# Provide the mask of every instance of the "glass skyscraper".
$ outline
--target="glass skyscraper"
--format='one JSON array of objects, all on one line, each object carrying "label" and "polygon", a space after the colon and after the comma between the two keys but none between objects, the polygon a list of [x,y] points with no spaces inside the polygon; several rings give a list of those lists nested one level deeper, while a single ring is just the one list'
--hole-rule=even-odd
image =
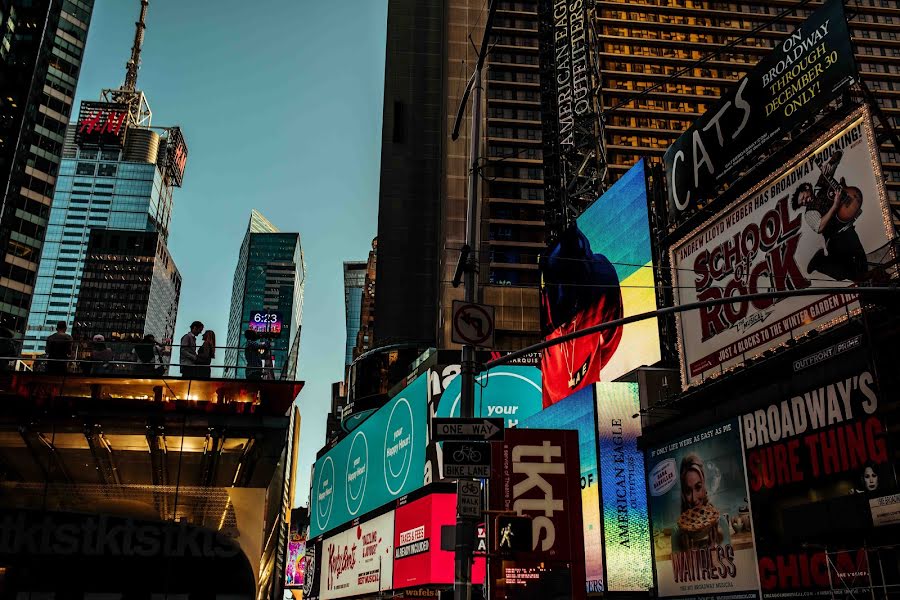
[{"label": "glass skyscraper", "polygon": [[363,292],[366,277],[367,267],[367,262],[343,262],[344,282],[345,312],[346,332],[345,355],[345,367],[349,367],[353,359],[353,350],[356,346],[358,334],[360,329],[360,321]]},{"label": "glass skyscraper", "polygon": [[38,263],[59,171],[66,127],[69,122],[93,9],[94,0],[0,0],[0,120],[0,246],[5,249],[0,268],[0,323],[20,335],[24,333],[37,275]]},{"label": "glass skyscraper", "polygon": [[[126,232],[156,232],[163,244],[167,242],[176,182],[169,172],[167,154],[175,146],[168,141],[180,138],[180,130],[164,128],[162,137],[150,128],[131,128],[124,147],[75,144],[75,126],[69,126],[65,146],[34,294],[23,351],[28,354],[42,353],[45,339],[60,320],[72,325],[73,334],[88,337],[98,333],[122,339],[138,333],[131,326],[129,331],[94,331],[87,327],[78,327],[75,318],[92,230],[99,229]],[[142,319],[146,323],[141,333],[150,333],[161,339],[172,337],[177,301],[170,314],[162,315],[135,314],[129,317],[130,323]],[[180,276],[172,264],[172,285],[180,290]],[[159,256],[168,270],[171,259],[165,251]],[[156,327],[160,323],[170,324],[163,328]],[[117,311],[117,307],[109,306],[109,311]]]},{"label": "glass skyscraper", "polygon": [[272,347],[276,379],[295,379],[297,370],[303,298],[306,270],[299,234],[281,232],[261,214],[254,210],[241,246],[238,263],[235,272],[229,321],[225,362],[227,377],[245,378],[245,354],[239,349],[246,344],[243,333],[249,326],[253,311],[275,311],[282,316],[281,334],[273,340]]}]

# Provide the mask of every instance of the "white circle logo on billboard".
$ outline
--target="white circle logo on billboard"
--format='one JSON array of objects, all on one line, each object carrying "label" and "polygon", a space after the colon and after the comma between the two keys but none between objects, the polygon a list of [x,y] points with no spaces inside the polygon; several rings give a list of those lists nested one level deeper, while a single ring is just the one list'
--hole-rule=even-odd
[{"label": "white circle logo on billboard", "polygon": [[401,398],[393,407],[388,421],[385,437],[384,473],[386,486],[391,494],[396,496],[404,489],[411,467],[414,437],[413,430],[413,416],[410,404],[405,398]]},{"label": "white circle logo on billboard", "polygon": [[332,513],[334,498],[334,486],[335,472],[333,460],[328,456],[322,463],[322,467],[317,475],[316,496],[316,514],[317,524],[320,530],[325,530],[329,522]]},{"label": "white circle logo on billboard", "polygon": [[360,430],[354,436],[348,453],[346,470],[347,476],[346,498],[347,508],[351,515],[356,515],[359,511],[363,502],[368,474],[368,442],[365,434]]}]

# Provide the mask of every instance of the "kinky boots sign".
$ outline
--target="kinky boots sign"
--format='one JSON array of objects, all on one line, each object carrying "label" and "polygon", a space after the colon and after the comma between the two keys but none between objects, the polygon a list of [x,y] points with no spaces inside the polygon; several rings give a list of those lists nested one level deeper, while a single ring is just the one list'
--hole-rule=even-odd
[{"label": "kinky boots sign", "polygon": [[[531,553],[518,553],[512,562],[523,568],[544,563],[547,570],[540,569],[539,581],[546,585],[548,594],[551,590],[551,581],[543,579],[548,573],[568,570],[571,587],[570,598],[585,598],[585,573],[581,497],[579,481],[580,469],[577,431],[529,429],[512,429],[507,431],[505,441],[493,443],[493,476],[491,480],[491,493],[492,509],[512,512],[531,518],[533,547]],[[515,588],[507,586],[507,597],[515,598]],[[492,568],[500,570],[503,565],[503,561],[494,561]],[[502,571],[493,574],[495,579],[502,578]]]}]

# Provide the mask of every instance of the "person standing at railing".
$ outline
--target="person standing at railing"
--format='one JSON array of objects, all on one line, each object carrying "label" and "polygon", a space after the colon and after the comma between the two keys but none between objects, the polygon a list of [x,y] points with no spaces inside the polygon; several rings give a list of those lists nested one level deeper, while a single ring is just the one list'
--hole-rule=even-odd
[{"label": "person standing at railing", "polygon": [[142,375],[157,376],[162,374],[165,368],[164,360],[165,352],[164,348],[156,342],[155,337],[151,334],[146,334],[142,342],[138,342],[134,347],[132,351],[138,363],[136,371]]},{"label": "person standing at railing", "polygon": [[259,334],[252,329],[248,329],[243,333],[247,341],[244,350],[246,366],[246,378],[249,380],[259,380],[263,379],[263,367],[267,350],[266,345],[259,338]]},{"label": "person standing at railing", "polygon": [[203,335],[203,342],[197,353],[196,369],[196,373],[195,377],[200,378],[207,379],[211,377],[211,363],[213,358],[215,358],[216,344],[216,339],[214,331],[208,329]]},{"label": "person standing at railing", "polygon": [[71,356],[73,348],[73,337],[66,332],[67,328],[67,324],[63,321],[58,321],[56,329],[56,333],[49,335],[46,341],[45,354],[48,359],[47,372],[51,374],[67,374],[67,362]]},{"label": "person standing at railing", "polygon": [[194,321],[191,325],[188,333],[184,334],[181,339],[180,346],[180,359],[181,373],[183,377],[196,377],[196,366],[198,357],[197,350],[197,337],[203,331],[204,327],[203,323],[199,321]]},{"label": "person standing at railing", "polygon": [[111,372],[111,362],[114,357],[112,349],[106,345],[104,335],[97,334],[93,336],[91,347],[90,362],[84,365],[86,373],[102,374]]}]

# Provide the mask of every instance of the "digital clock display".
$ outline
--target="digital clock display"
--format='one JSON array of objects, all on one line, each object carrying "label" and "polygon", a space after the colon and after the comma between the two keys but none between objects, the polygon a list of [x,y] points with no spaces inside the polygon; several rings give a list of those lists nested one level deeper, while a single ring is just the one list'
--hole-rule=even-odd
[{"label": "digital clock display", "polygon": [[254,331],[261,334],[280,335],[283,322],[281,313],[277,311],[266,311],[258,310],[250,312],[249,324],[249,328]]}]

